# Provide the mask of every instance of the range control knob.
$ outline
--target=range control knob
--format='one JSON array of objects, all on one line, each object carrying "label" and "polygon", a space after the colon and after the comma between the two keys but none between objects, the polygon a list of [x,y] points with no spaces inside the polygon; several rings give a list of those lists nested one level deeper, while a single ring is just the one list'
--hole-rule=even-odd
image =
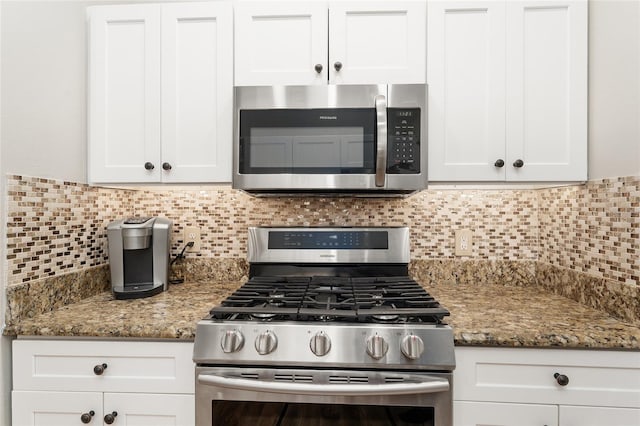
[{"label": "range control knob", "polygon": [[231,353],[239,351],[243,347],[244,343],[244,338],[241,332],[237,330],[227,330],[223,336],[221,340],[221,345],[223,352],[227,353]]},{"label": "range control knob", "polygon": [[313,336],[310,341],[310,348],[313,353],[317,356],[324,356],[330,351],[331,347],[331,340],[325,332],[321,331]]},{"label": "range control knob", "polygon": [[404,337],[401,342],[401,350],[404,355],[408,358],[413,360],[417,359],[421,356],[424,351],[424,343],[422,339],[418,336],[411,334]]},{"label": "range control knob", "polygon": [[258,336],[255,341],[255,348],[257,352],[261,355],[266,355],[272,352],[276,349],[277,345],[277,337],[273,332],[269,331],[265,331]]},{"label": "range control knob", "polygon": [[371,357],[375,359],[379,359],[383,358],[386,354],[388,349],[388,344],[383,337],[376,334],[376,335],[370,337],[367,341],[367,346],[366,351]]}]

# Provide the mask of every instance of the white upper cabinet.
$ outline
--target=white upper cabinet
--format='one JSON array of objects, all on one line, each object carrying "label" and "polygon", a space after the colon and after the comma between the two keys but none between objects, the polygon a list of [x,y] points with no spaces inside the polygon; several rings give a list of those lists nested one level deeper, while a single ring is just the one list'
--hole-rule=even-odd
[{"label": "white upper cabinet", "polygon": [[[159,181],[161,176],[159,143],[160,139],[160,25],[161,17],[159,8],[152,5],[95,7],[89,9],[89,78],[88,82],[89,100],[88,122],[89,138],[89,182],[117,182]],[[148,170],[144,168],[145,162],[156,166]]]},{"label": "white upper cabinet", "polygon": [[426,57],[426,1],[367,1],[365,2],[329,2],[329,81],[334,84],[425,83]]},{"label": "white upper cabinet", "polygon": [[232,7],[226,2],[197,3],[99,6],[89,8],[89,181],[114,183],[163,182],[229,182],[231,174],[231,131],[233,96]]},{"label": "white upper cabinet", "polygon": [[[326,66],[328,55],[328,19],[326,2],[269,2],[237,2],[234,10],[235,28],[235,86],[257,85],[303,85],[326,83]],[[316,72],[315,66],[319,66],[320,72]]]},{"label": "white upper cabinet", "polygon": [[240,2],[235,5],[235,86],[264,85],[355,84],[424,83],[426,62],[426,2],[419,0],[402,1],[344,1],[334,2],[312,1],[268,1]]},{"label": "white upper cabinet", "polygon": [[[586,0],[507,1],[506,16],[507,59],[506,64],[507,118],[506,137],[508,142],[506,151],[507,179],[515,181],[550,180],[587,180],[587,131],[588,13]],[[510,167],[518,159],[525,164],[521,167]]]},{"label": "white upper cabinet", "polygon": [[587,179],[587,4],[585,0],[493,1],[452,1],[428,2],[428,37],[427,80],[429,87],[429,181],[579,181]]},{"label": "white upper cabinet", "polygon": [[430,2],[428,14],[428,53],[427,78],[429,86],[428,112],[429,116],[429,180],[460,180],[465,181],[488,180],[504,180],[506,167],[493,167],[496,160],[505,158],[505,2],[477,0],[468,2],[452,1]]},{"label": "white upper cabinet", "polygon": [[232,60],[233,56],[232,33],[232,11],[230,5],[225,3],[186,3],[162,6],[162,161],[172,165],[170,172],[163,172],[163,182],[229,182],[231,175],[232,106],[233,102]]}]

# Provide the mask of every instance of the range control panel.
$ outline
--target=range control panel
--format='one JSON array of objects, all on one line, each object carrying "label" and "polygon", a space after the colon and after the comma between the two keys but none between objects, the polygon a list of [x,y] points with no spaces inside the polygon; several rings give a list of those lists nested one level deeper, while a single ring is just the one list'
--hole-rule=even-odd
[{"label": "range control panel", "polygon": [[420,120],[421,112],[420,108],[387,108],[388,129],[387,146],[387,173],[392,174],[414,174],[420,172]]}]

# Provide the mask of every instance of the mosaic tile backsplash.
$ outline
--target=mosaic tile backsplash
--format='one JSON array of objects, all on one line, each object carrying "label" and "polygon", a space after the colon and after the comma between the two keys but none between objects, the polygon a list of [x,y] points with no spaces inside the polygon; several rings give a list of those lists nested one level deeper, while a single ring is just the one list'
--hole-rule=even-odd
[{"label": "mosaic tile backsplash", "polygon": [[539,199],[538,216],[540,227],[539,260],[552,265],[562,266],[597,277],[637,286],[640,282],[640,176],[590,182],[585,185],[541,190],[537,191]]},{"label": "mosaic tile backsplash", "polygon": [[106,226],[111,220],[131,214],[131,199],[135,191],[107,189],[63,181],[17,176],[8,176],[6,184],[7,192],[7,265],[8,285],[17,284],[76,271],[86,268],[105,264],[107,253]]},{"label": "mosaic tile backsplash", "polygon": [[186,256],[246,258],[247,228],[251,226],[408,226],[411,230],[411,254],[413,259],[454,258],[454,234],[456,229],[469,228],[474,231],[474,258],[511,260],[536,259],[538,238],[535,193],[528,191],[426,191],[404,199],[294,198],[256,198],[229,188],[222,187],[204,191],[177,191],[169,192],[147,191],[136,194],[134,204],[138,215],[161,215],[173,220],[174,252],[181,248],[184,226],[198,226],[201,231],[202,248],[199,253]]},{"label": "mosaic tile backsplash", "polygon": [[[630,177],[590,182],[585,185],[536,190],[428,190],[404,199],[292,198],[254,198],[226,187],[178,190],[157,189],[140,191],[93,187],[84,184],[18,176],[7,176],[7,265],[9,286],[20,284],[107,264],[106,224],[117,218],[135,215],[160,215],[174,220],[172,240],[173,252],[177,253],[183,246],[182,235],[185,226],[199,226],[202,236],[202,251],[185,255],[192,261],[245,259],[246,255],[246,227],[263,225],[296,226],[409,226],[411,230],[411,252],[413,260],[454,261],[525,261],[569,269],[624,286],[638,287],[640,266],[640,177]],[[454,256],[454,236],[456,229],[473,229],[473,256],[459,258]],[[561,285],[562,280],[551,281],[544,286]],[[548,268],[537,279],[549,277]],[[619,294],[628,293],[621,287],[616,287]]]}]

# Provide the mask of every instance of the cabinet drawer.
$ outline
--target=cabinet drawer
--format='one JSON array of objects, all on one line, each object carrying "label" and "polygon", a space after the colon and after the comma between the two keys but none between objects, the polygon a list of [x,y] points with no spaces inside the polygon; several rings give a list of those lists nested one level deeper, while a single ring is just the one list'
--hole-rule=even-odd
[{"label": "cabinet drawer", "polygon": [[[456,348],[457,365],[454,375],[454,400],[541,403],[640,408],[640,352],[540,349],[474,348]],[[566,376],[570,382],[562,387],[553,375],[557,373]]]},{"label": "cabinet drawer", "polygon": [[193,344],[189,342],[140,342],[106,341],[34,340],[16,340],[13,344],[13,366],[14,390],[30,390],[138,392],[171,393],[194,393],[194,369],[192,359]]}]

